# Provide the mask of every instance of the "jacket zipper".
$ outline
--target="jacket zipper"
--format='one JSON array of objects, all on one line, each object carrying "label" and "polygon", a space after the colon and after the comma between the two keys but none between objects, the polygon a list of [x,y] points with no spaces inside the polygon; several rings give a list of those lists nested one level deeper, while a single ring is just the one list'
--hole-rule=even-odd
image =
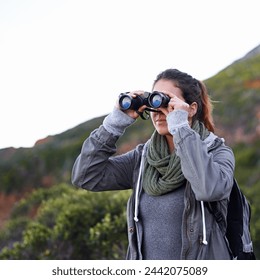
[{"label": "jacket zipper", "polygon": [[[190,236],[189,234],[188,219],[191,207],[190,206],[190,194],[188,197],[186,210],[184,214],[185,215],[186,229],[186,234],[188,242],[188,249],[187,247],[185,254],[185,258],[183,259],[187,259],[187,256],[190,250],[191,246]],[[190,192],[190,187],[191,186],[187,186],[188,189],[189,187],[189,190],[185,190]]]}]

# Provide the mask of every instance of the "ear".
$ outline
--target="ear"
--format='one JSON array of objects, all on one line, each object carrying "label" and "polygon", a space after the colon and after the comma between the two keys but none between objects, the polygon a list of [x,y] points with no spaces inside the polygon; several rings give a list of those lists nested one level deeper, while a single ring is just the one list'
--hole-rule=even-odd
[{"label": "ear", "polygon": [[197,113],[198,105],[196,102],[194,102],[190,105],[189,110],[189,117],[191,118]]}]

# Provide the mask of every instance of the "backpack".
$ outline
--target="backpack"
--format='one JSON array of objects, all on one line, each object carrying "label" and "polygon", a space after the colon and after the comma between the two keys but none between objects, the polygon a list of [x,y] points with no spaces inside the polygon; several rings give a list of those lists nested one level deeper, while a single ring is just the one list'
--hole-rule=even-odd
[{"label": "backpack", "polygon": [[234,179],[227,210],[227,227],[225,232],[225,219],[222,213],[218,209],[217,202],[209,202],[208,207],[211,213],[215,216],[216,220],[226,237],[232,254],[234,259],[241,260],[256,260],[255,254],[253,250],[253,245],[250,233],[251,208],[249,203],[239,187],[237,181]]}]

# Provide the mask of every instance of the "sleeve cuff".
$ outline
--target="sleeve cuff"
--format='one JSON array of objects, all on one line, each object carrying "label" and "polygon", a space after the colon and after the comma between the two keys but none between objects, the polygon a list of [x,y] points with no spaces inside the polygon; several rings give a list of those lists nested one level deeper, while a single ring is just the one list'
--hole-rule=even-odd
[{"label": "sleeve cuff", "polygon": [[171,112],[167,115],[168,131],[173,135],[177,133],[178,129],[182,127],[189,127],[188,118],[188,112],[184,110],[175,110]]},{"label": "sleeve cuff", "polygon": [[124,132],[126,128],[135,122],[135,119],[132,118],[120,110],[116,108],[114,108],[114,110],[104,119],[103,124],[104,127],[107,131],[115,136],[121,136]]}]

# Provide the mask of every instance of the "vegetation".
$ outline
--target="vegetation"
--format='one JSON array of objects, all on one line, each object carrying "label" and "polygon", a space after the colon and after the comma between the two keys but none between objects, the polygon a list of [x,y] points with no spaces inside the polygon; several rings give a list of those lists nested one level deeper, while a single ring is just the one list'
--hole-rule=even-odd
[{"label": "vegetation", "polygon": [[234,147],[234,151],[236,159],[236,167],[235,176],[241,188],[249,201],[251,205],[251,232],[255,251],[258,259],[260,258],[260,219],[259,221],[260,213],[260,203],[259,205],[260,197],[260,140],[256,140],[253,144],[249,145],[245,144],[239,144]]},{"label": "vegetation", "polygon": [[77,189],[65,184],[61,184],[48,189],[39,189],[32,192],[28,198],[24,198],[14,207],[11,218],[0,235],[0,259],[124,259],[127,248],[125,206],[130,193],[126,191],[122,192],[92,193]]},{"label": "vegetation", "polygon": [[251,140],[252,137],[256,137],[256,130],[259,125],[260,95],[260,54],[257,55],[233,64],[220,72],[215,76],[205,81],[214,102],[214,113],[216,122],[221,129],[224,136],[232,143],[241,141],[241,137],[244,136],[243,141]]}]

